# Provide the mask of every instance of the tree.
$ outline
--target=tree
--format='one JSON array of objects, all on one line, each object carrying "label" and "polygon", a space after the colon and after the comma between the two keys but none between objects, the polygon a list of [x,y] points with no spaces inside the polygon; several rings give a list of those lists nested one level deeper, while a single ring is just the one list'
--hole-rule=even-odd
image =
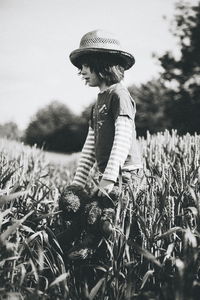
[{"label": "tree", "polygon": [[194,4],[190,4],[187,2],[179,1],[176,6],[176,13],[172,27],[172,33],[176,36],[180,53],[178,58],[168,51],[163,56],[159,57],[159,60],[163,69],[162,77],[164,82],[174,84],[170,86],[175,86],[173,94],[174,103],[171,107],[171,115],[173,119],[173,124],[180,132],[184,132],[188,131],[192,133],[195,131],[200,132],[200,57],[200,3],[199,1]]},{"label": "tree", "polygon": [[79,117],[74,115],[65,105],[57,101],[54,101],[47,106],[41,109],[37,112],[28,126],[25,132],[25,136],[24,138],[25,142],[31,145],[36,144],[40,147],[52,151],[65,152],[69,152],[80,151],[83,145],[87,132],[87,126],[86,122]]},{"label": "tree", "polygon": [[20,140],[22,135],[22,133],[18,128],[17,124],[14,122],[8,122],[2,125],[0,125],[0,137],[1,137],[13,140]]},{"label": "tree", "polygon": [[158,79],[152,79],[152,80],[140,85],[139,87],[133,85],[128,88],[131,95],[135,101],[137,110],[136,118],[136,122],[137,132],[139,136],[145,136],[147,130],[153,133],[158,132],[156,131],[161,131],[167,128],[170,129],[171,127],[171,121],[169,117],[167,112],[169,105],[171,97],[170,96],[171,90],[166,88],[164,84]]},{"label": "tree", "polygon": [[82,119],[86,121],[84,122],[89,122],[91,116],[91,112],[92,108],[96,101],[95,99],[94,101],[91,102],[93,103],[91,103],[82,111],[81,116]]}]

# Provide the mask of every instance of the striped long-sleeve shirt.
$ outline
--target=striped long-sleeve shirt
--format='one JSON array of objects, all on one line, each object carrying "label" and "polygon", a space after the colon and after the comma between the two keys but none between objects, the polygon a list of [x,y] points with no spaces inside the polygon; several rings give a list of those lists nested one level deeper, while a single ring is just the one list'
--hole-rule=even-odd
[{"label": "striped long-sleeve shirt", "polygon": [[114,138],[113,145],[107,165],[103,175],[103,179],[110,180],[116,182],[119,172],[120,167],[123,168],[123,166],[129,152],[131,146],[133,133],[133,122],[129,117],[125,116],[119,116],[116,121],[115,124],[115,134]]},{"label": "striped long-sleeve shirt", "polygon": [[[103,175],[103,179],[110,180],[115,182],[119,174],[119,168],[122,167],[127,157],[132,142],[133,126],[133,122],[129,117],[125,116],[118,116],[115,122],[115,134],[114,138],[113,145],[107,165]],[[76,173],[74,178],[73,183],[74,184],[84,187],[86,183],[89,173],[94,164],[95,160],[95,146],[94,131],[90,126],[86,141],[83,148]]]},{"label": "striped long-sleeve shirt", "polygon": [[94,132],[92,128],[90,126],[89,128],[88,134],[81,154],[81,155],[76,172],[75,176],[73,180],[73,184],[76,185],[83,187],[85,186],[89,173],[95,162],[95,149],[94,136]]}]

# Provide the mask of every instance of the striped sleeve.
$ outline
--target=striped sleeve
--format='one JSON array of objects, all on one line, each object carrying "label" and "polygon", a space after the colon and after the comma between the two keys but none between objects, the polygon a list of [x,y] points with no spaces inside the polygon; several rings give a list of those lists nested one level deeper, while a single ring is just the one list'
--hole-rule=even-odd
[{"label": "striped sleeve", "polygon": [[125,116],[118,116],[115,123],[115,133],[113,145],[109,159],[105,170],[103,175],[103,179],[108,180],[110,180],[116,182],[117,178],[119,174],[119,168],[123,166],[128,155],[131,145],[132,141],[133,129],[133,122],[129,117]]},{"label": "striped sleeve", "polygon": [[95,150],[94,143],[94,132],[92,128],[90,126],[89,129],[87,137],[83,148],[81,154],[77,169],[73,180],[72,184],[77,185],[83,187],[85,186],[89,173],[94,164],[95,160],[95,153],[94,148]]}]

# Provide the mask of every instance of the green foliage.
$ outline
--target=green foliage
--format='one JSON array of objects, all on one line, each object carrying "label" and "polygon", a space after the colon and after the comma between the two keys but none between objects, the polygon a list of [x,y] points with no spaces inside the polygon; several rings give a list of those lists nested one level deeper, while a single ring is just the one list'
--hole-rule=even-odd
[{"label": "green foliage", "polygon": [[169,106],[171,101],[171,90],[165,87],[165,85],[158,79],[152,79],[152,80],[140,85],[139,87],[132,85],[129,87],[129,91],[136,103],[137,112],[136,115],[136,122],[137,132],[139,136],[146,136],[147,131],[153,133],[167,129],[171,129],[171,121],[167,112]]},{"label": "green foliage", "polygon": [[200,132],[200,121],[199,117],[200,113],[200,54],[200,1],[195,1],[192,3],[184,1],[178,1],[176,5],[176,13],[172,25],[172,34],[177,38],[177,49],[178,55],[168,51],[162,56],[157,58],[163,69],[160,78],[154,79],[143,84],[138,87],[134,85],[129,86],[129,90],[136,102],[137,106],[136,123],[137,131],[139,136],[146,136],[147,130],[152,133],[167,129],[176,128],[180,134]]},{"label": "green foliage", "polygon": [[178,136],[176,130],[171,133],[166,132],[153,135],[147,134],[147,139],[141,138],[140,143],[143,154],[145,176],[136,191],[131,185],[129,191],[125,198],[121,195],[117,205],[113,225],[113,233],[111,237],[103,237],[95,247],[91,257],[76,262],[66,263],[66,254],[60,247],[57,237],[68,225],[63,220],[59,205],[60,196],[71,182],[75,168],[75,161],[67,165],[57,165],[48,163],[45,159],[42,151],[13,142],[1,141],[0,146],[0,286],[0,296],[5,297],[15,297],[27,299],[65,299],[69,300],[80,299],[95,299],[110,300],[139,299],[194,300],[198,299],[200,290],[200,203],[200,136],[193,135]]},{"label": "green foliage", "polygon": [[172,28],[172,33],[177,37],[179,51],[179,55],[176,57],[169,51],[159,58],[159,60],[163,69],[162,77],[165,82],[172,83],[172,86],[175,86],[174,91],[172,96],[174,100],[171,104],[169,113],[173,122],[173,127],[178,129],[181,133],[190,132],[192,133],[200,131],[200,123],[199,119],[200,111],[200,80],[199,82],[200,71],[200,2],[196,1],[193,3],[182,1],[178,1],[176,8],[176,13]]},{"label": "green foliage", "polygon": [[2,138],[6,138],[12,140],[20,140],[22,136],[22,132],[20,132],[20,130],[18,128],[17,124],[13,122],[7,122],[9,123],[1,124],[0,125],[0,137]]},{"label": "green foliage", "polygon": [[176,16],[175,14],[172,30],[172,32],[176,37],[178,41],[180,55],[179,58],[174,58],[172,53],[168,52],[162,57],[160,57],[160,61],[162,66],[165,70],[163,77],[168,80],[175,80],[178,85],[179,90],[183,88],[186,90],[192,90],[200,84],[196,81],[200,71],[200,58],[199,54],[200,50],[200,2],[196,0],[196,4],[183,1],[178,1],[176,8]]},{"label": "green foliage", "polygon": [[67,288],[65,279],[68,275],[63,278],[65,271],[65,267],[62,256],[62,251],[56,239],[55,235],[61,226],[58,216],[58,206],[57,204],[60,186],[66,186],[70,180],[72,174],[66,171],[66,166],[62,166],[50,165],[44,158],[44,154],[39,150],[13,142],[9,142],[5,140],[0,140],[0,147],[0,210],[0,295],[5,298],[20,299],[32,299],[33,296],[37,299],[43,299],[56,298],[59,294],[61,299],[65,296]]},{"label": "green foliage", "polygon": [[86,137],[87,131],[87,123],[84,118],[77,117],[63,104],[57,101],[53,101],[53,102],[38,111],[28,126],[25,133],[24,140],[26,144],[32,145],[36,144],[37,146],[42,147],[50,151],[65,152],[73,152],[80,151],[84,143]]},{"label": "green foliage", "polygon": [[82,119],[87,121],[87,123],[90,119],[92,106],[95,104],[95,101],[94,101],[90,104],[82,111],[81,116]]}]

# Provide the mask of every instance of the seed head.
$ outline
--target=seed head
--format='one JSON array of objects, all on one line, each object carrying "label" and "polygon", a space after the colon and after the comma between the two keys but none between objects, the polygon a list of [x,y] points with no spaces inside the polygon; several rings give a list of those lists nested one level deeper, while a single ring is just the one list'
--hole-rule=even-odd
[{"label": "seed head", "polygon": [[66,190],[61,196],[59,200],[59,208],[65,212],[73,212],[73,213],[77,212],[80,207],[80,200],[78,196],[71,191],[70,190]]}]

